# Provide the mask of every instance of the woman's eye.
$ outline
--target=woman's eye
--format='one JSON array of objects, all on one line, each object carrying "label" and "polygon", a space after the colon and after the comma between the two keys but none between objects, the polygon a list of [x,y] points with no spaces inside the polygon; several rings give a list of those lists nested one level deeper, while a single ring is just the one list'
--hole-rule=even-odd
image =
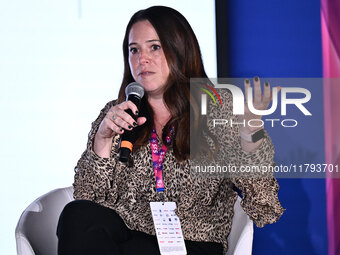
[{"label": "woman's eye", "polygon": [[137,48],[130,48],[130,53],[134,54],[138,52]]},{"label": "woman's eye", "polygon": [[157,50],[161,48],[161,46],[156,44],[154,45],[152,45],[152,50]]}]

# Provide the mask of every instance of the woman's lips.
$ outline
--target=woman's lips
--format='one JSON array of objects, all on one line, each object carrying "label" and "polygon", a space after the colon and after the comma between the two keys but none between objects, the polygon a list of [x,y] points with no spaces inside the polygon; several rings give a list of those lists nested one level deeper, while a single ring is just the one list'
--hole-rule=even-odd
[{"label": "woman's lips", "polygon": [[139,76],[144,77],[146,77],[154,74],[154,72],[146,71],[142,71],[144,72],[140,72],[139,75]]}]

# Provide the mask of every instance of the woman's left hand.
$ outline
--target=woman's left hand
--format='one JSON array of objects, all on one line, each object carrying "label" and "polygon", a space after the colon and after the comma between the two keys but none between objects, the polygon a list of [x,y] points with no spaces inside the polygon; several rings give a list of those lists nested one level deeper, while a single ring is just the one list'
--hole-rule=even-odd
[{"label": "woman's left hand", "polygon": [[[238,119],[241,123],[245,122],[245,126],[240,125],[240,132],[251,133],[262,128],[260,119],[261,121],[262,115],[257,115],[251,112],[248,105],[248,89],[251,88],[251,83],[249,79],[244,80],[245,94],[245,100],[244,115],[238,115]],[[265,82],[264,85],[263,94],[262,92],[261,83],[259,77],[255,76],[253,80],[253,85],[254,83],[253,90],[252,103],[253,107],[257,110],[266,110],[272,100],[272,93],[271,88],[269,82]],[[280,87],[277,87],[278,91],[280,90]]]}]

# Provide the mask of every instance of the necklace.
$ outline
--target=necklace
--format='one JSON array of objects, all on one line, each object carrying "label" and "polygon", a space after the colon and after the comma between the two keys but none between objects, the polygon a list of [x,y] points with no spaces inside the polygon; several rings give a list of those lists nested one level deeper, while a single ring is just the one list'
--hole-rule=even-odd
[{"label": "necklace", "polygon": [[166,119],[165,124],[162,124],[158,119],[154,118],[154,121],[161,126],[162,130],[163,129],[167,122],[170,120],[171,116],[170,116]]},{"label": "necklace", "polygon": [[165,124],[164,125],[157,120],[155,118],[156,123],[160,125],[162,129],[164,128]]},{"label": "necklace", "polygon": [[[154,126],[156,127],[154,127],[156,130],[156,134],[159,139],[160,139],[161,136],[162,138],[162,134],[164,127],[169,120],[170,120],[171,116],[171,115],[166,119],[165,124],[163,124],[158,120],[155,118],[154,119],[155,124]],[[158,130],[158,128],[156,126],[157,123],[160,127],[160,130]]]}]

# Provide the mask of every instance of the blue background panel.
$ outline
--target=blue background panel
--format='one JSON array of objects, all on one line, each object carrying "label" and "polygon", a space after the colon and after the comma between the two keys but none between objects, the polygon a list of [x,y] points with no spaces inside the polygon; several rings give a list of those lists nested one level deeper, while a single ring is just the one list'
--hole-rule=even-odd
[{"label": "blue background panel", "polygon": [[[229,0],[227,9],[229,32],[229,70],[230,77],[252,77],[256,75],[263,77],[322,77],[321,33],[320,18],[320,2],[316,0],[259,0],[255,1],[245,0]],[[306,254],[310,255],[319,254],[327,254],[326,204],[325,179],[302,179],[279,179],[280,188],[279,195],[280,200],[286,211],[278,222],[260,229],[255,227],[253,254],[269,255]],[[306,117],[298,113],[292,117],[300,121],[309,123],[295,129],[275,128],[268,130],[272,138],[276,152],[275,160],[277,164],[324,163],[324,143],[323,100],[322,85],[308,88],[313,95],[308,109],[312,112],[313,116],[305,122]],[[281,116],[273,114],[273,118]]]}]

